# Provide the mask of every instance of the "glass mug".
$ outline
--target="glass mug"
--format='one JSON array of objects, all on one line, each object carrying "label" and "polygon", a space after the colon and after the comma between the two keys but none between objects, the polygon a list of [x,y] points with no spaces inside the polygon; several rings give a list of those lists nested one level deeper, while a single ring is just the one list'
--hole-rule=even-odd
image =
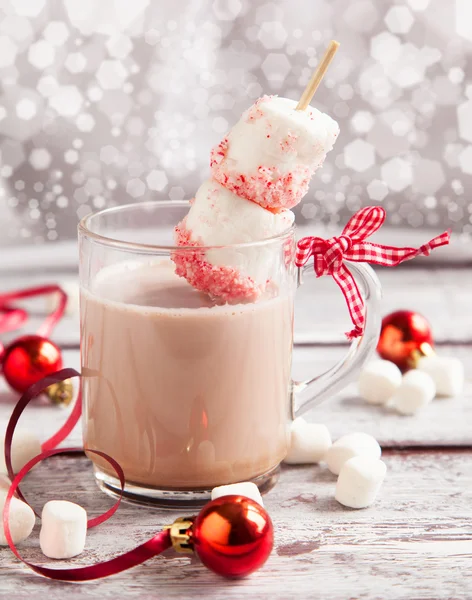
[{"label": "glass mug", "polygon": [[[175,274],[172,257],[185,258],[196,249],[173,246],[173,228],[189,210],[189,202],[148,202],[111,208],[87,216],[79,223],[81,307],[81,352],[84,447],[109,453],[123,467],[126,481],[125,498],[136,502],[183,507],[207,501],[214,486],[251,480],[266,492],[277,480],[280,464],[289,449],[289,421],[341,389],[355,377],[376,346],[380,325],[380,285],[372,269],[366,264],[349,264],[363,294],[367,306],[365,334],[352,343],[346,357],[329,371],[308,381],[296,382],[291,379],[294,295],[304,273],[314,275],[312,260],[302,270],[294,266],[295,226],[269,240],[200,250],[229,264],[234,260],[256,261],[271,273],[267,292],[255,303],[217,305]],[[95,455],[90,455],[98,484],[105,491],[115,495],[122,487],[107,463]]]}]

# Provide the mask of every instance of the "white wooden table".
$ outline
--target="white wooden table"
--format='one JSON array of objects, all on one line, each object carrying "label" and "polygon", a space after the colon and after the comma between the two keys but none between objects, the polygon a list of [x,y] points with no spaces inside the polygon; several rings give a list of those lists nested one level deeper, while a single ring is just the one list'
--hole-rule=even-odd
[{"label": "white wooden table", "polygon": [[[295,598],[472,598],[472,266],[427,268],[423,262],[420,266],[378,271],[384,287],[384,314],[401,307],[419,311],[433,323],[439,352],[460,357],[465,363],[468,379],[463,397],[434,401],[419,417],[404,417],[361,403],[354,384],[306,416],[310,420],[327,423],[334,438],[355,430],[372,433],[381,443],[388,474],[378,502],[372,508],[356,511],[343,508],[333,498],[335,479],[324,466],[284,467],[278,484],[264,499],[275,526],[275,549],[265,567],[245,581],[226,582],[199,565],[197,560],[170,552],[128,572],[103,581],[80,584],[63,584],[42,579],[18,562],[7,548],[0,549],[0,597],[64,599],[109,598]],[[349,326],[346,310],[336,289],[328,279],[307,284],[299,299],[294,374],[298,378],[324,370],[346,351],[342,333]],[[48,500],[62,498],[79,502],[92,514],[102,512],[112,501],[97,490],[86,457],[53,457],[30,475],[23,489],[37,510]],[[174,519],[178,513],[124,504],[110,521],[90,532],[84,554],[70,561],[74,564],[88,564],[113,556],[146,540],[157,530]],[[63,260],[36,274],[30,268],[14,269],[8,257],[0,267],[0,290],[75,278],[75,266]],[[38,404],[28,408],[21,422],[46,437],[64,420],[68,410]],[[75,317],[65,319],[57,328],[54,339],[65,348],[65,365],[78,368],[78,323]],[[22,553],[32,561],[47,564],[38,549],[38,525],[30,539],[22,545]],[[0,386],[0,420],[6,421],[16,398],[2,382]],[[27,326],[32,331],[41,317],[39,313]],[[80,431],[77,427],[71,443],[80,443]]]}]

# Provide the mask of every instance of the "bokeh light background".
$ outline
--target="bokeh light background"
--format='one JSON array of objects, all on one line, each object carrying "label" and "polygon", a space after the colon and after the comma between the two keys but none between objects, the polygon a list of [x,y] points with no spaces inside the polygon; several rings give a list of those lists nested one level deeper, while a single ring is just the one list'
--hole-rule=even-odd
[{"label": "bokeh light background", "polygon": [[341,41],[340,51],[313,103],[339,121],[342,132],[335,148],[316,177],[296,216],[301,223],[314,220],[336,225],[365,204],[380,203],[389,211],[389,224],[416,228],[449,226],[466,238],[472,235],[472,85],[472,0],[292,0],[268,2],[249,0],[0,0],[0,244],[50,242],[75,237],[77,220],[93,210],[116,204],[155,198],[190,198],[208,172],[209,152],[248,105],[265,92],[298,98],[330,38]]}]

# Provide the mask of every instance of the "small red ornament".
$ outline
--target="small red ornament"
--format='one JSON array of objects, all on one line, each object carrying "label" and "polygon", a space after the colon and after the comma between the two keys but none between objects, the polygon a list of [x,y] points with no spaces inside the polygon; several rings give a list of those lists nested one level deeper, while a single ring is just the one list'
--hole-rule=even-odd
[{"label": "small red ornament", "polygon": [[12,388],[19,392],[23,392],[30,386],[46,376],[62,368],[62,357],[61,352],[58,346],[46,338],[38,335],[28,335],[19,338],[5,348],[2,357],[2,367],[4,376],[6,380]]},{"label": "small red ornament", "polygon": [[198,515],[193,524],[190,538],[193,548],[205,566],[215,572],[227,578],[240,578],[248,575],[263,565],[269,556],[273,546],[273,527],[270,517],[263,507],[247,497],[235,495],[231,495],[218,498],[207,504]]},{"label": "small red ornament", "polygon": [[433,348],[433,337],[431,327],[428,321],[421,315],[413,311],[401,310],[390,314],[385,317],[382,322],[381,333],[377,347],[377,351],[381,357],[394,363],[403,371],[414,368],[419,356],[429,355],[434,353]]}]

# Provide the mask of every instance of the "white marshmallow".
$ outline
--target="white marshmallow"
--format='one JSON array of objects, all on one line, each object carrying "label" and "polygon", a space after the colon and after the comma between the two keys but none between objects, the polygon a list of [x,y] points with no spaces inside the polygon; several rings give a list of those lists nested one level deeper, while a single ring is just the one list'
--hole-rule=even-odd
[{"label": "white marshmallow", "polygon": [[392,405],[401,413],[405,415],[413,415],[432,401],[436,392],[435,384],[432,378],[428,373],[414,369],[406,373],[403,377],[402,384],[397,389],[391,399]]},{"label": "white marshmallow", "polygon": [[[25,503],[13,496],[10,503],[9,522],[11,535],[14,543],[17,544],[28,538],[31,533],[35,523],[35,518],[34,511]],[[3,525],[3,511],[7,494],[5,490],[0,490],[0,546],[8,545],[5,536]]]},{"label": "white marshmallow", "polygon": [[381,449],[379,444],[371,435],[360,432],[355,432],[343,436],[336,441],[328,450],[325,457],[329,470],[334,474],[338,475],[346,462],[350,459],[356,456],[364,456],[376,459],[379,459],[381,455]]},{"label": "white marshmallow", "polygon": [[[288,210],[275,214],[262,208],[258,205],[235,195],[213,180],[207,180],[199,188],[184,224],[185,229],[190,233],[192,241],[205,246],[218,246],[259,241],[280,234],[290,228],[294,220],[294,214]],[[255,247],[246,248],[209,250],[205,254],[205,260],[212,265],[219,266],[234,267],[243,276],[252,278],[257,285],[264,285],[268,279],[272,278],[280,266],[277,261],[277,254],[272,247]]]},{"label": "white marshmallow", "polygon": [[341,504],[347,507],[358,509],[367,507],[374,503],[385,476],[386,472],[386,466],[384,462],[376,458],[365,456],[357,456],[348,460],[343,466],[341,470],[337,481],[335,493],[335,499]]},{"label": "white marshmallow", "polygon": [[[78,280],[64,280],[57,283],[64,291],[68,297],[65,313],[67,315],[79,314],[79,304],[80,290]],[[48,312],[51,312],[56,309],[58,305],[59,295],[58,293],[53,293],[45,296],[45,307]]]},{"label": "white marshmallow", "polygon": [[[323,162],[327,154],[333,147],[339,132],[339,126],[331,117],[310,106],[304,111],[296,111],[297,101],[275,96],[264,96],[246,111],[220,144],[212,151],[211,164],[213,176],[224,185],[238,194],[263,206],[274,208],[279,207],[290,208],[296,205],[307,191],[309,179],[313,173]],[[283,179],[285,175],[290,175],[289,179]]]},{"label": "white marshmallow", "polygon": [[400,370],[394,363],[387,360],[374,360],[365,366],[362,370],[359,377],[358,386],[361,397],[371,404],[381,405],[386,404],[395,391],[400,385],[402,381],[402,374]]},{"label": "white marshmallow", "polygon": [[239,483],[224,485],[213,488],[211,495],[211,499],[214,500],[218,498],[230,495],[240,495],[251,499],[262,506],[264,506],[261,494],[256,484],[249,482],[242,482]]},{"label": "white marshmallow", "polygon": [[45,504],[42,511],[42,522],[40,534],[40,546],[42,551],[47,557],[55,559],[62,559],[71,558],[80,554],[84,549],[86,539],[87,525],[87,513],[81,506],[67,501],[50,501]]},{"label": "white marshmallow", "polygon": [[294,420],[291,424],[290,430],[291,434],[290,439],[290,447],[287,455],[283,461],[288,464],[302,464],[317,463],[324,459],[327,451],[332,444],[330,433],[324,424],[307,423],[303,418],[299,417]]},{"label": "white marshmallow", "polygon": [[[26,429],[17,428],[15,431],[12,443],[12,449],[11,453],[12,461],[12,466],[14,473],[18,473],[24,465],[37,455],[41,453],[41,443],[34,433]],[[0,462],[0,473],[7,473],[3,448],[4,446],[4,434],[1,439]]]},{"label": "white marshmallow", "polygon": [[448,357],[431,356],[427,357],[422,357],[419,361],[417,367],[418,369],[427,373],[431,376],[436,386],[436,394],[443,396],[456,396],[461,394],[463,390],[465,376],[463,363],[458,359],[454,357]]}]

